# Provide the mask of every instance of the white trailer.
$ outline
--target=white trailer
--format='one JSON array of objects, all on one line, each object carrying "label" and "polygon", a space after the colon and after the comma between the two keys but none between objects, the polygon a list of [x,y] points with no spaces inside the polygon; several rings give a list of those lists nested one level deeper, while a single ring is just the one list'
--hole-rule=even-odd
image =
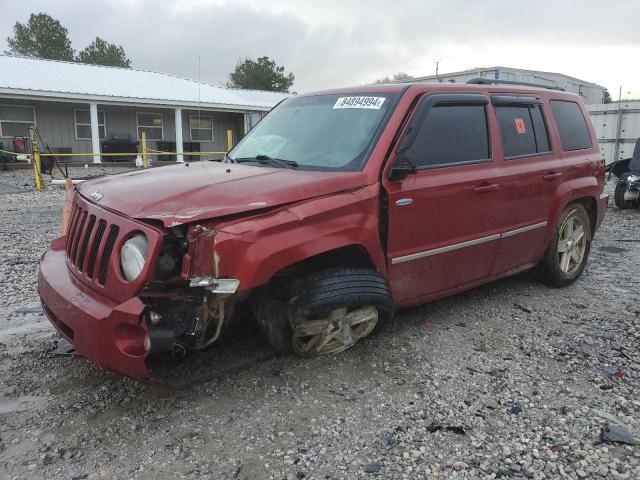
[{"label": "white trailer", "polygon": [[605,158],[607,165],[617,160],[629,158],[632,156],[636,141],[640,136],[640,101],[628,102],[624,101],[606,104],[592,104],[587,106],[597,137],[601,152]]}]

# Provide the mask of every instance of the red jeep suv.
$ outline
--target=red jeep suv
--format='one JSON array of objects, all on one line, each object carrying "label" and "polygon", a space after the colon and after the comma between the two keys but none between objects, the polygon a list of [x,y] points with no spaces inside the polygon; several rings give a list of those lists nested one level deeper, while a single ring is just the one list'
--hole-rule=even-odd
[{"label": "red jeep suv", "polygon": [[83,183],[77,187],[68,234],[53,241],[40,260],[39,292],[45,312],[60,334],[75,345],[78,352],[105,368],[138,377],[149,376],[149,360],[159,354],[204,349],[217,340],[226,324],[250,306],[267,339],[279,351],[311,356],[342,351],[373,331],[377,324],[392,317],[396,308],[420,304],[534,267],[539,278],[557,288],[573,283],[584,269],[593,235],[604,217],[608,196],[603,194],[604,165],[586,109],[578,96],[550,89],[479,82],[472,84],[399,84],[368,86],[291,97],[277,106],[219,162],[198,162],[126,173]]}]

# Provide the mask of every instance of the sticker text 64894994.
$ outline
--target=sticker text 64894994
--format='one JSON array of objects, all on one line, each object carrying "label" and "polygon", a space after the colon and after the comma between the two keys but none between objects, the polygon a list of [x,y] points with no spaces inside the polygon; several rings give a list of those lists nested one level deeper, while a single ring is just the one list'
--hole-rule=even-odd
[{"label": "sticker text 64894994", "polygon": [[333,107],[333,109],[380,109],[386,98],[380,97],[354,96],[356,97],[339,97]]}]

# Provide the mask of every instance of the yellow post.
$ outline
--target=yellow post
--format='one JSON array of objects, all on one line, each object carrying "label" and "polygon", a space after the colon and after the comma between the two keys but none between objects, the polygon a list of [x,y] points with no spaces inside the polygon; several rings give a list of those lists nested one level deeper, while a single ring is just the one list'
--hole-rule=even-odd
[{"label": "yellow post", "polygon": [[37,191],[43,191],[43,185],[41,171],[41,163],[40,154],[37,141],[36,141],[34,133],[34,129],[33,126],[30,130],[30,136],[32,145],[33,159],[33,164],[35,180],[35,187]]},{"label": "yellow post", "polygon": [[144,132],[141,132],[142,152],[143,168],[148,168],[148,157],[146,139],[146,132],[142,131]]},{"label": "yellow post", "polygon": [[227,151],[230,151],[233,147],[233,133],[231,129],[228,129],[227,132]]}]

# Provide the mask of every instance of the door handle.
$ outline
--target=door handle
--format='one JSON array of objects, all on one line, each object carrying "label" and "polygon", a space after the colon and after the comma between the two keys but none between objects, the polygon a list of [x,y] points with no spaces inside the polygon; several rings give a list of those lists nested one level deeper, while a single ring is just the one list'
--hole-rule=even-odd
[{"label": "door handle", "polygon": [[542,176],[542,178],[546,181],[552,181],[562,176],[562,172],[550,172]]},{"label": "door handle", "polygon": [[501,185],[497,184],[489,184],[485,182],[485,183],[482,184],[474,188],[474,192],[480,194],[488,193],[498,191]]}]

